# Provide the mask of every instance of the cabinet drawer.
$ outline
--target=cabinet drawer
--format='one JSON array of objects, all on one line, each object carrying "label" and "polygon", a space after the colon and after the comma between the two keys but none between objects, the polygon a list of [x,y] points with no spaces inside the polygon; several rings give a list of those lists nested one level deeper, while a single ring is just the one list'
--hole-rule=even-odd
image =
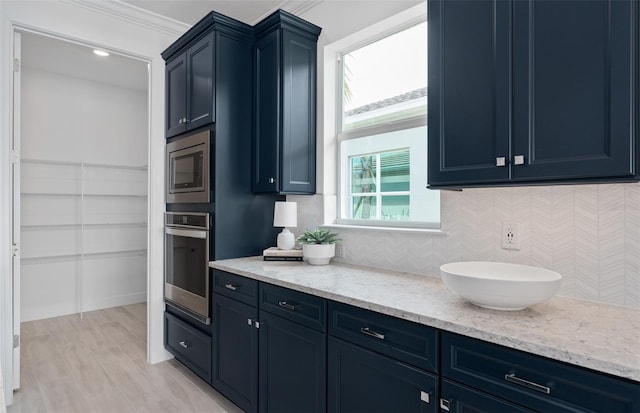
[{"label": "cabinet drawer", "polygon": [[211,383],[211,369],[212,339],[176,317],[166,312],[164,321],[165,333],[165,348],[175,356],[180,361],[208,382]]},{"label": "cabinet drawer", "polygon": [[213,291],[220,294],[244,303],[257,308],[258,302],[258,281],[223,271],[213,269]]},{"label": "cabinet drawer", "polygon": [[539,411],[576,412],[640,412],[640,383],[620,379],[513,349],[450,333],[442,333],[442,371],[440,375]]},{"label": "cabinet drawer", "polygon": [[429,371],[438,372],[438,333],[436,329],[393,317],[339,303],[329,302],[329,334],[333,335],[367,348],[390,356],[396,359]]},{"label": "cabinet drawer", "polygon": [[442,378],[441,383],[440,404],[442,412],[448,411],[458,413],[494,413],[498,412],[521,413],[534,413],[534,411],[514,404],[485,393],[456,383]]},{"label": "cabinet drawer", "polygon": [[260,309],[312,328],[322,331],[326,331],[326,300],[322,298],[280,287],[268,284],[260,283]]},{"label": "cabinet drawer", "polygon": [[333,337],[328,338],[328,396],[328,412],[395,412],[434,413],[438,411],[438,376],[409,365]]}]

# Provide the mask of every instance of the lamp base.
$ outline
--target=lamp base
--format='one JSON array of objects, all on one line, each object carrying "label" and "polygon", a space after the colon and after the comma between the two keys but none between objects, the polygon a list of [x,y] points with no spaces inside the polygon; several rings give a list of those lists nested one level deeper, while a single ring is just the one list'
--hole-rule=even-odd
[{"label": "lamp base", "polygon": [[294,248],[295,244],[295,238],[293,234],[287,229],[289,228],[284,228],[281,233],[278,234],[277,239],[277,246],[279,249],[290,250]]}]

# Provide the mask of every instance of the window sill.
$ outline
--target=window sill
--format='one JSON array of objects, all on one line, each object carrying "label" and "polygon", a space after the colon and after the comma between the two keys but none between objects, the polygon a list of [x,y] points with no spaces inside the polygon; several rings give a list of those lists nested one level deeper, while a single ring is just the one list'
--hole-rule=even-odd
[{"label": "window sill", "polygon": [[320,227],[327,228],[332,228],[344,230],[355,230],[372,231],[387,232],[410,233],[416,233],[433,235],[440,236],[444,236],[449,234],[441,229],[427,228],[410,228],[379,226],[350,225],[345,224],[325,224]]}]

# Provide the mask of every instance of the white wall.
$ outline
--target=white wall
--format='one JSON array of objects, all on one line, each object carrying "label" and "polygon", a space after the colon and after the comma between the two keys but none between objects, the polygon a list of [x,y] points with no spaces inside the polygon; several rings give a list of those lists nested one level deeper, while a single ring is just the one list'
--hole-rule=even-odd
[{"label": "white wall", "polygon": [[[147,82],[132,89],[28,67],[30,61],[23,57],[21,75],[21,300],[21,322],[146,301],[146,266],[147,170],[86,166],[82,169],[79,163],[125,166],[146,166],[148,154],[148,103]],[[138,62],[136,69],[142,79],[147,72],[146,62]]]},{"label": "white wall", "polygon": [[[470,189],[461,192],[441,191],[443,234],[413,233],[338,228],[345,255],[341,262],[439,277],[439,265],[454,261],[494,260],[546,267],[564,275],[560,295],[640,309],[640,183],[616,184]],[[290,196],[286,199],[298,202],[299,225],[293,233],[299,234],[306,227],[313,227],[323,223],[323,195],[310,197]],[[521,248],[518,252],[501,249],[501,221],[520,223]],[[327,202],[333,202],[334,197],[328,197]]]},{"label": "white wall", "polygon": [[11,213],[11,171],[12,101],[13,33],[17,27],[28,28],[112,50],[139,57],[150,62],[149,179],[148,186],[149,206],[147,238],[148,242],[148,323],[149,327],[148,346],[148,361],[158,362],[171,356],[162,346],[163,276],[164,149],[164,63],[159,54],[187,29],[186,25],[170,20],[143,14],[120,3],[107,1],[91,2],[81,0],[35,1],[0,1],[0,220],[0,295],[0,362],[4,375],[6,401],[11,404],[13,383],[11,374],[13,370],[12,345]]},{"label": "white wall", "polygon": [[[465,190],[461,192],[441,191],[442,234],[340,228],[345,257],[336,261],[435,276],[439,276],[439,265],[458,260],[495,260],[543,266],[556,270],[564,276],[561,295],[636,308],[640,308],[640,184],[617,184],[479,189]],[[315,23],[330,28],[324,30],[319,43],[318,60],[319,71],[318,90],[322,91],[318,105],[333,110],[335,97],[335,79],[324,79],[324,68],[335,63],[334,51],[322,50],[324,46],[386,18],[393,23],[396,14],[416,3],[399,2],[384,15],[376,13],[391,5],[371,2],[365,7],[358,7],[349,17],[358,16],[355,24],[346,23],[346,13],[333,13],[322,4],[300,15]],[[318,196],[287,196],[288,200],[299,202],[299,225],[295,233],[332,221],[335,215],[337,152],[332,114],[318,109]],[[500,236],[502,220],[521,224],[521,251],[502,250]],[[368,22],[366,26],[358,26],[360,20]],[[332,29],[337,21],[339,27]]]},{"label": "white wall", "polygon": [[[148,152],[148,94],[146,84],[140,89],[130,89],[28,67],[28,62],[23,61],[22,80],[22,137],[21,158],[36,159],[49,159],[62,161],[100,163],[143,166],[147,164]],[[140,70],[147,72],[146,64],[140,61]]]}]

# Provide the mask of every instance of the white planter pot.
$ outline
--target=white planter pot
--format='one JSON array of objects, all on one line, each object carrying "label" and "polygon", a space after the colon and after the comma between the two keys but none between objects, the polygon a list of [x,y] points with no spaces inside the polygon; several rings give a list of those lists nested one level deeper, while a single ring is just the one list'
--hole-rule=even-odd
[{"label": "white planter pot", "polygon": [[302,246],[304,259],[311,265],[325,265],[329,264],[330,260],[335,256],[335,244],[303,244]]}]

